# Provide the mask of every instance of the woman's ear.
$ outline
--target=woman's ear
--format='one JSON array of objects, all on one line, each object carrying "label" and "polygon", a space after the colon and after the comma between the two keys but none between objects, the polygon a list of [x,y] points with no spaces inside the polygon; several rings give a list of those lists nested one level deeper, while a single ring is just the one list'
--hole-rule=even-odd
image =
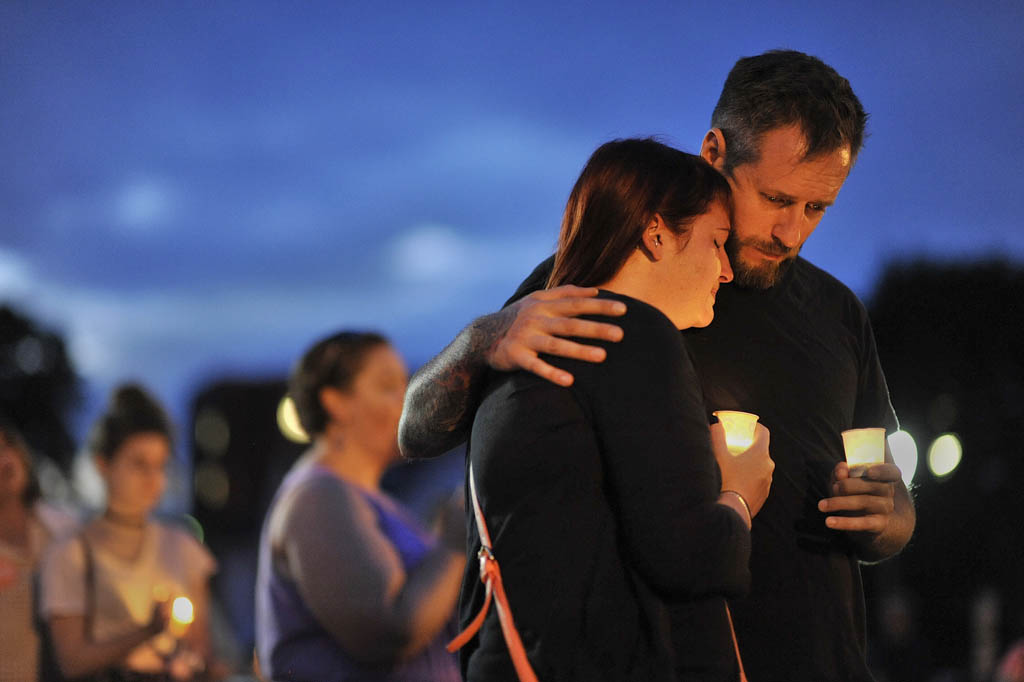
[{"label": "woman's ear", "polygon": [[99,454],[93,454],[92,457],[94,466],[101,477],[106,477],[109,470],[109,462],[106,457]]},{"label": "woman's ear", "polygon": [[349,412],[349,406],[350,402],[348,396],[340,390],[334,387],[323,387],[319,393],[319,397],[321,405],[327,414],[330,421],[339,422],[343,422],[347,419]]},{"label": "woman's ear", "polygon": [[645,227],[641,237],[641,243],[643,250],[650,260],[655,261],[661,260],[664,250],[665,237],[664,236],[667,232],[667,228],[660,214],[655,214]]},{"label": "woman's ear", "polygon": [[706,134],[701,146],[700,156],[713,167],[720,172],[723,172],[725,165],[726,144],[724,136],[720,128],[712,128]]}]

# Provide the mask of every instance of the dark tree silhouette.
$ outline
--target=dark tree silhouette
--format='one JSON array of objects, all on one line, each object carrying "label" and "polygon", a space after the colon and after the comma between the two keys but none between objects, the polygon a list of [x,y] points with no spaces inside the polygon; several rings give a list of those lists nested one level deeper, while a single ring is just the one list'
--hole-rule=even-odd
[{"label": "dark tree silhouette", "polygon": [[[920,462],[914,488],[919,520],[914,538],[898,559],[865,572],[869,581],[899,583],[916,594],[922,633],[932,642],[937,662],[952,667],[969,660],[971,604],[984,589],[995,589],[1002,597],[1002,642],[1024,635],[1024,605],[1019,579],[1024,575],[1024,508],[1021,504],[1024,465],[1024,268],[1003,262],[941,264],[918,262],[891,265],[883,275],[869,309],[894,406],[903,427],[917,439]],[[963,446],[962,464],[944,480],[937,480],[928,472],[927,450],[934,438],[948,431],[957,434]]]},{"label": "dark tree silhouette", "polygon": [[63,339],[55,333],[43,329],[30,319],[5,305],[0,307],[0,409],[22,431],[35,453],[50,457],[67,474],[76,447],[67,427],[67,416],[78,400],[78,380],[67,354]]}]

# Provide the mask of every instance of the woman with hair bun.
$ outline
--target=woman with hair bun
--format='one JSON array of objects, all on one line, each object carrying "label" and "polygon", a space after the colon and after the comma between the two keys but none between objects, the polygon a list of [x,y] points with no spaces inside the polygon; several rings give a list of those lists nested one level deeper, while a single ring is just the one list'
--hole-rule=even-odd
[{"label": "woman with hair bun", "polygon": [[[210,658],[208,630],[208,580],[216,565],[211,555],[189,532],[150,518],[166,486],[166,468],[172,453],[172,427],[162,407],[145,390],[132,384],[115,389],[107,409],[93,427],[87,446],[107,490],[105,510],[85,525],[81,532],[56,546],[44,563],[41,579],[41,611],[49,627],[56,659],[65,678],[91,675],[98,679],[143,681],[196,679],[205,669]],[[182,636],[168,629],[171,600],[183,596],[192,601],[195,619]]]},{"label": "woman with hair bun", "polygon": [[461,680],[455,658],[445,650],[445,643],[453,634],[453,615],[464,564],[464,513],[458,499],[448,501],[438,535],[428,532],[413,515],[380,489],[380,477],[398,457],[397,432],[408,375],[402,359],[384,337],[373,333],[341,332],[318,342],[303,355],[291,376],[288,388],[302,425],[312,440],[310,449],[285,477],[266,516],[260,544],[256,597],[257,655],[261,672],[267,680],[298,682],[457,682]]}]

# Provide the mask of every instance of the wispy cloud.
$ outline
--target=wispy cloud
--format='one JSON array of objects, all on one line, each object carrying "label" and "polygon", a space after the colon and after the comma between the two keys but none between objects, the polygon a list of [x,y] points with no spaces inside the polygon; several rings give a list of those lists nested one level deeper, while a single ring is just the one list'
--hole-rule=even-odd
[{"label": "wispy cloud", "polygon": [[23,297],[34,287],[34,280],[31,267],[24,258],[13,252],[0,249],[0,293],[6,296],[15,297]]},{"label": "wispy cloud", "polygon": [[153,178],[131,180],[116,191],[110,208],[114,224],[129,232],[144,232],[169,225],[174,217],[175,201],[174,193],[165,182]]},{"label": "wispy cloud", "polygon": [[281,282],[270,276],[257,285],[211,287],[201,281],[171,289],[135,291],[69,285],[41,275],[19,256],[0,250],[0,292],[7,300],[27,309],[63,331],[75,368],[93,385],[107,387],[120,380],[136,378],[183,400],[197,377],[222,373],[284,372],[300,350],[316,336],[340,327],[377,328],[391,335],[410,352],[422,354],[421,346],[436,350],[472,317],[498,307],[535,263],[548,253],[550,241],[463,233],[452,227],[423,221],[408,228],[372,254],[371,269],[377,273],[371,282],[340,284]]}]

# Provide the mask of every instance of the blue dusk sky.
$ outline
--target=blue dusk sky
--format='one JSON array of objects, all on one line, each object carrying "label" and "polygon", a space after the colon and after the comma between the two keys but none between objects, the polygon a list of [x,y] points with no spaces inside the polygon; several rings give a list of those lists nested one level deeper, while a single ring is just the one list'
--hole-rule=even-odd
[{"label": "blue dusk sky", "polygon": [[1019,208],[1024,192],[1024,4],[1017,2],[616,3],[494,2],[49,2],[6,0],[0,11],[0,299],[64,335],[88,396],[81,419],[91,419],[100,398],[119,380],[135,378],[151,386],[182,420],[194,391],[218,377],[279,377],[314,338],[340,327],[374,327],[390,335],[412,366],[435,354],[470,318],[497,308],[538,261],[552,251],[565,198],[589,153],[615,136],[655,135],[688,151],[697,151],[723,80],[736,58],[783,46],[818,55],[850,80],[870,115],[868,141],[847,184],[803,252],[868,299],[886,263],[925,256],[945,261],[992,257],[1024,262],[1024,239]]}]

